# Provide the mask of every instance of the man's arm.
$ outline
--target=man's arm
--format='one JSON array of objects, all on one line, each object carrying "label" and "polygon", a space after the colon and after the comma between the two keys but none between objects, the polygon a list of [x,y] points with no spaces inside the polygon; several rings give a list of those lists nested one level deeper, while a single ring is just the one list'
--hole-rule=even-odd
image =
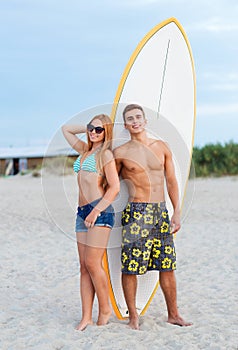
[{"label": "man's arm", "polygon": [[180,209],[179,190],[178,185],[175,173],[174,162],[173,164],[172,154],[168,147],[165,145],[166,150],[165,151],[165,176],[168,193],[173,206],[173,210],[174,210],[173,214],[171,218],[172,233],[176,232],[180,229],[181,225],[180,220]]}]

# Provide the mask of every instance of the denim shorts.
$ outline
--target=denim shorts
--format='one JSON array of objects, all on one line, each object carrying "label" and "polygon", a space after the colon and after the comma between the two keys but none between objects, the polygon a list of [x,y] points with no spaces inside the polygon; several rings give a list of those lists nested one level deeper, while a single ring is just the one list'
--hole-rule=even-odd
[{"label": "denim shorts", "polygon": [[[85,219],[101,199],[101,198],[98,199],[86,205],[79,207],[78,208],[77,215],[76,219],[75,232],[87,232],[88,228],[85,226],[84,221]],[[107,227],[112,228],[115,222],[115,216],[114,209],[112,205],[109,205],[106,209],[99,214],[95,222],[94,226]]]}]

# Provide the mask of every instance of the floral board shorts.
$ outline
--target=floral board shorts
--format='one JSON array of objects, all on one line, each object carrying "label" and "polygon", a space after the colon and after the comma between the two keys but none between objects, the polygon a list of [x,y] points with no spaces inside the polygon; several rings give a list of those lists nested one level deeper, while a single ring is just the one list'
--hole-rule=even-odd
[{"label": "floral board shorts", "polygon": [[121,255],[122,273],[140,275],[145,274],[148,270],[171,271],[176,269],[176,256],[173,238],[173,234],[170,233],[170,222],[168,213],[165,202],[155,203],[151,203],[129,202],[122,213],[122,250]]}]

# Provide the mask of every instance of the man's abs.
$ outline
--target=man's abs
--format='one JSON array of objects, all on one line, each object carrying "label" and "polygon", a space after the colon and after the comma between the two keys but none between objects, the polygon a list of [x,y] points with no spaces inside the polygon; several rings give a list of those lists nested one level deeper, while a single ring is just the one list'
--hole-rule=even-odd
[{"label": "man's abs", "polygon": [[129,195],[129,202],[138,202],[155,203],[164,201],[164,177],[157,172],[157,174],[152,174],[149,172],[141,172],[137,174],[131,172],[123,171],[121,174],[123,179],[124,179],[128,189]]}]

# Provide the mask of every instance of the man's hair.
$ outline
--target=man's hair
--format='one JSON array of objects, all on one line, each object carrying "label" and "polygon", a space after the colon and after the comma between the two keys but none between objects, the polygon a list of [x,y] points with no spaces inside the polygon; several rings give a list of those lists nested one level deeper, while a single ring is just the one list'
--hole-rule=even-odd
[{"label": "man's hair", "polygon": [[145,113],[143,109],[140,105],[134,104],[130,104],[126,106],[123,111],[123,118],[125,123],[125,114],[130,111],[136,109],[138,109],[142,111],[144,117],[145,119]]}]

